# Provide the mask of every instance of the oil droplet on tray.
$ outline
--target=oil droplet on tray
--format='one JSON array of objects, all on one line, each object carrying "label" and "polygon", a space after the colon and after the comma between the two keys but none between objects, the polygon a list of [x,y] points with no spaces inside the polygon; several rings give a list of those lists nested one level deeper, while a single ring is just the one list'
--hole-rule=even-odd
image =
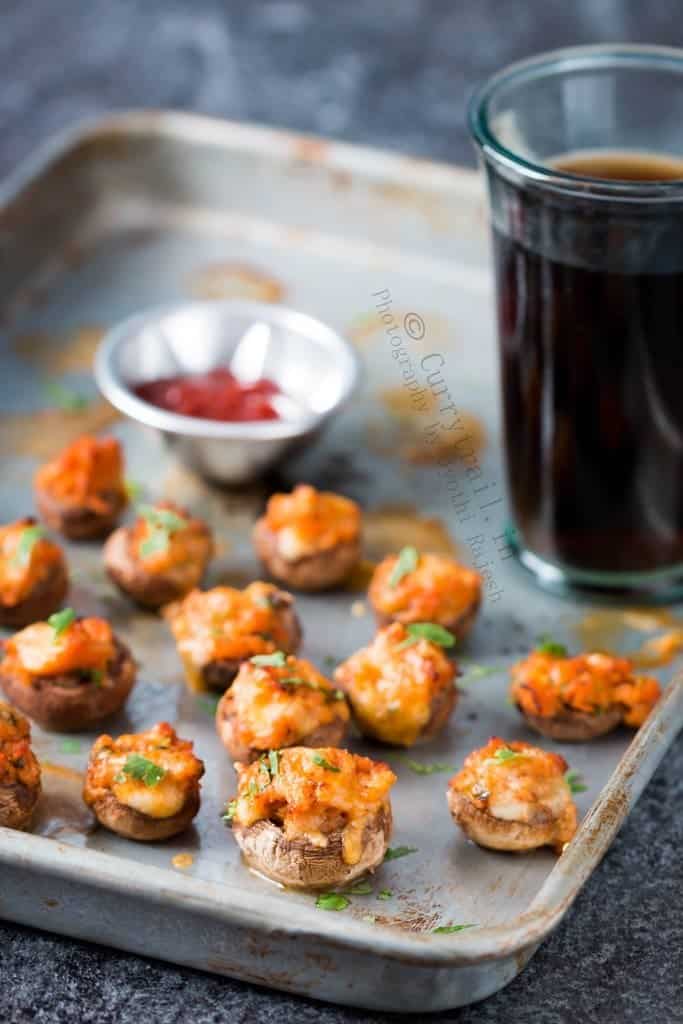
[{"label": "oil droplet on tray", "polygon": [[183,870],[189,869],[193,865],[194,859],[193,855],[188,853],[180,853],[173,856],[172,860],[172,864],[176,869]]}]

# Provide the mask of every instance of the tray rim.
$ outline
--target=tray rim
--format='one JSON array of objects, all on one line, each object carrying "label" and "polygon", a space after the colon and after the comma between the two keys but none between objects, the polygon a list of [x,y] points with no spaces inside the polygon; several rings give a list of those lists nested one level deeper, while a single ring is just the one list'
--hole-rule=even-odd
[{"label": "tray rim", "polygon": [[[209,882],[93,850],[85,850],[51,839],[0,828],[0,862],[167,906],[181,907],[219,920],[265,932],[281,931],[288,935],[321,938],[333,946],[422,966],[449,967],[467,966],[508,957],[537,945],[560,921],[605,852],[683,724],[683,670],[666,689],[662,699],[626,749],[622,758],[583,820],[577,834],[552,869],[527,911],[509,923],[473,928],[453,936],[406,932],[384,927],[373,932],[351,917],[345,917],[341,933],[332,916],[311,911],[311,926],[294,922],[279,908],[272,907],[267,920],[237,885]],[[48,139],[0,184],[0,212],[67,155],[86,144],[110,137],[146,136],[187,142],[208,142],[255,155],[318,164],[330,170],[350,170],[362,177],[403,182],[409,172],[412,187],[471,193],[472,199],[482,197],[480,178],[475,170],[297,133],[177,111],[151,109],[120,112],[86,119]]]}]

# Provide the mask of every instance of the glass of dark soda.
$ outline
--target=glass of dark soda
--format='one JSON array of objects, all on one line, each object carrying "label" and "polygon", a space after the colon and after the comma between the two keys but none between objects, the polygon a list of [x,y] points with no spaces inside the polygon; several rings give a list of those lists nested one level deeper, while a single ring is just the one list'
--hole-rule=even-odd
[{"label": "glass of dark soda", "polygon": [[683,595],[683,49],[618,45],[574,48],[548,53],[505,69],[484,85],[471,101],[470,125],[487,179],[493,235],[507,477],[513,543],[521,563],[548,589],[584,588],[616,594],[668,599]]}]

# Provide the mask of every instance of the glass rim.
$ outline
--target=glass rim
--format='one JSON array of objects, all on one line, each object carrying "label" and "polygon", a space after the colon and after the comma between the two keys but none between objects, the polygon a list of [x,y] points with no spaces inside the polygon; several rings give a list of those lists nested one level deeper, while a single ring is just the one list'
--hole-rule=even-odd
[{"label": "glass rim", "polygon": [[683,196],[683,178],[658,181],[632,181],[600,178],[576,174],[526,159],[504,145],[493,132],[489,120],[489,105],[501,89],[517,81],[540,79],[573,71],[619,67],[639,67],[644,70],[668,70],[683,75],[683,49],[646,44],[595,44],[550,50],[504,67],[477,87],[468,104],[468,125],[471,136],[485,158],[504,167],[525,180],[567,191],[585,193],[590,192],[628,199],[662,199]]}]

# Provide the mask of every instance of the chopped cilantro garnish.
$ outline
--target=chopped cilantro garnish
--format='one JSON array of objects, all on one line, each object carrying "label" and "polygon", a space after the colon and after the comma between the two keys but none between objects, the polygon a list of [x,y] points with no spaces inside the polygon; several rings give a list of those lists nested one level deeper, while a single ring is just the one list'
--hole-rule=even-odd
[{"label": "chopped cilantro garnish", "polygon": [[416,774],[426,776],[439,773],[455,770],[451,764],[437,762],[430,764],[422,763],[406,757],[400,759]]},{"label": "chopped cilantro garnish", "polygon": [[223,820],[227,822],[232,821],[237,809],[237,800],[233,798],[228,804],[225,812],[222,816]]},{"label": "chopped cilantro garnish", "polygon": [[279,771],[279,750],[271,750],[268,755],[269,769],[271,777],[277,776]]},{"label": "chopped cilantro garnish", "polygon": [[506,762],[511,760],[520,756],[519,754],[508,747],[500,747],[495,751],[494,758],[500,762]]},{"label": "chopped cilantro garnish", "polygon": [[367,895],[372,893],[373,889],[372,884],[367,880],[363,879],[353,884],[353,886],[346,890],[350,895]]},{"label": "chopped cilantro garnish", "polygon": [[472,927],[476,927],[478,925],[471,923],[465,924],[456,924],[439,926],[433,930],[433,934],[453,934]]},{"label": "chopped cilantro garnish", "polygon": [[125,781],[125,776],[143,782],[145,786],[152,788],[158,784],[166,775],[165,769],[139,754],[133,753],[128,756],[122,770],[123,779],[117,776],[117,781]]},{"label": "chopped cilantro garnish", "polygon": [[394,848],[388,848],[384,856],[384,862],[387,862],[407,856],[412,854],[418,852],[418,848],[407,846],[401,846]]},{"label": "chopped cilantro garnish", "polygon": [[22,531],[12,561],[15,566],[25,566],[29,564],[32,551],[36,543],[45,536],[45,530],[40,524],[26,526]]},{"label": "chopped cilantro garnish", "polygon": [[63,753],[68,754],[76,754],[81,752],[81,744],[79,740],[66,738],[61,743],[60,748]]},{"label": "chopped cilantro garnish", "polygon": [[584,783],[581,774],[576,771],[571,770],[566,772],[565,779],[569,787],[572,794],[576,794],[587,791],[588,787]]},{"label": "chopped cilantro garnish", "polygon": [[456,642],[455,636],[449,631],[440,625],[435,623],[423,622],[418,623],[411,623],[406,626],[406,630],[408,637],[400,645],[401,648],[408,646],[420,639],[425,639],[442,647],[449,648],[454,646]]},{"label": "chopped cilantro garnish", "polygon": [[186,528],[188,524],[186,519],[171,510],[163,508],[158,508],[152,505],[143,504],[138,506],[138,513],[147,523],[149,527],[149,534],[141,544],[139,549],[142,557],[146,557],[167,550],[169,545],[171,535]]},{"label": "chopped cilantro garnish", "polygon": [[463,664],[464,674],[458,680],[459,685],[466,683],[471,680],[476,680],[501,671],[501,669],[496,667],[472,663],[474,664]]},{"label": "chopped cilantro garnish", "polygon": [[265,667],[283,667],[286,663],[286,656],[284,652],[278,650],[270,654],[264,654],[252,656],[249,660],[254,665]]},{"label": "chopped cilantro garnish", "polygon": [[412,546],[407,546],[402,548],[393,567],[388,580],[388,585],[394,589],[402,579],[417,568],[419,558],[419,554],[416,548]]},{"label": "chopped cilantro garnish", "polygon": [[389,900],[393,898],[393,894],[390,890],[386,889],[382,889],[377,895],[377,900],[385,901]]},{"label": "chopped cilantro garnish", "polygon": [[347,897],[340,893],[329,892],[321,894],[317,897],[315,904],[316,908],[331,911],[343,911],[350,905],[350,901]]},{"label": "chopped cilantro garnish", "polygon": [[76,615],[73,609],[69,607],[51,615],[47,621],[49,626],[51,626],[54,632],[54,641],[56,642],[75,620]]},{"label": "chopped cilantro garnish", "polygon": [[555,657],[566,657],[568,653],[566,646],[552,639],[547,633],[538,638],[536,648],[537,652]]},{"label": "chopped cilantro garnish", "polygon": [[339,773],[341,769],[335,765],[332,764],[328,761],[321,755],[315,753],[312,758],[313,762],[317,765],[325,769],[330,771]]}]

